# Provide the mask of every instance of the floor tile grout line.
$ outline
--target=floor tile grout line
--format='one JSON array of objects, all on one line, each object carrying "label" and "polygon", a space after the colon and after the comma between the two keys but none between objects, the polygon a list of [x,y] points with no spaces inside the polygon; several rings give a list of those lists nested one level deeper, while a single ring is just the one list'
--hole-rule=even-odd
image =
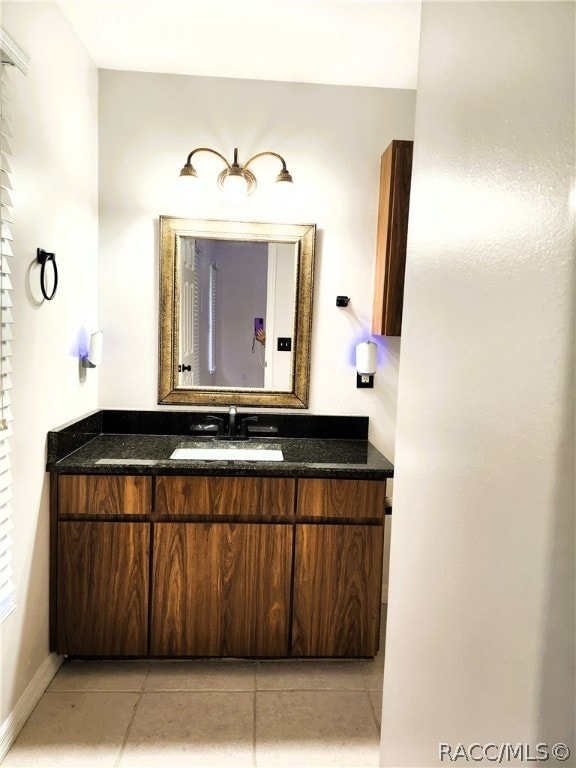
[{"label": "floor tile grout line", "polygon": [[150,694],[183,693],[196,693],[200,694],[213,693],[249,693],[253,691],[253,686],[241,688],[231,687],[216,687],[174,688],[161,688],[147,689],[145,693]]},{"label": "floor tile grout line", "polygon": [[371,692],[382,696],[382,690],[369,690],[365,688],[353,689],[345,689],[341,688],[337,689],[333,688],[326,689],[318,688],[300,688],[296,689],[278,688],[276,689],[258,689],[256,694],[274,694],[283,693],[292,695],[305,694],[332,694],[336,695],[343,694],[354,694],[358,695],[363,694],[370,696]]},{"label": "floor tile grout line", "polygon": [[124,754],[126,745],[127,745],[140,703],[144,693],[141,689],[137,694],[138,698],[133,708],[132,714],[127,727],[118,755],[114,764],[114,768],[119,768],[122,759]]},{"label": "floor tile grout line", "polygon": [[372,697],[367,689],[366,693],[371,711],[373,716],[374,721],[379,739],[380,739],[381,735],[381,726],[379,720],[377,716],[376,711]]},{"label": "floor tile grout line", "polygon": [[138,697],[132,711],[132,715],[129,721],[118,755],[114,764],[114,768],[119,768],[121,762],[130,736],[140,703],[146,690],[146,684],[150,671],[150,664],[148,663],[146,671],[141,683],[140,689],[138,692]]}]

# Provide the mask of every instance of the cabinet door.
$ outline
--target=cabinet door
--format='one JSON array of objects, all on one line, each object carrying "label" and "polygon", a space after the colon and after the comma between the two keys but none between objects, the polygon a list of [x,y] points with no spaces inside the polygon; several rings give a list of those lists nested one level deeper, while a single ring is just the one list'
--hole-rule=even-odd
[{"label": "cabinet door", "polygon": [[383,527],[378,525],[344,525],[300,524],[296,526],[292,642],[292,656],[339,656],[344,657],[373,656],[378,652],[381,587]]},{"label": "cabinet door", "polygon": [[83,522],[59,522],[58,528],[57,623],[57,651],[62,654],[85,656],[145,655],[147,651],[149,549],[150,529],[147,523]]},{"label": "cabinet door", "polygon": [[270,524],[186,523],[157,523],[154,528],[154,535],[151,651],[153,655],[186,656],[285,656],[288,652],[288,640],[292,530],[291,526]]}]

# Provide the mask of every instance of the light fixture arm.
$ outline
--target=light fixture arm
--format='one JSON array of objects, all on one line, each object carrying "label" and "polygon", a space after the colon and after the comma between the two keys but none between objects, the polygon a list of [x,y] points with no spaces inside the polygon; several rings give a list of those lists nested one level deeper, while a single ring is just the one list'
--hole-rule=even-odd
[{"label": "light fixture arm", "polygon": [[282,165],[282,169],[277,177],[277,181],[288,181],[292,182],[292,178],[290,174],[287,169],[286,163],[283,157],[276,153],[271,151],[265,151],[256,154],[247,161],[243,167],[245,171],[249,164],[260,157],[268,155],[275,157],[280,161]]},{"label": "light fixture arm", "polygon": [[241,167],[238,162],[238,149],[234,148],[234,157],[231,165],[222,154],[215,150],[205,147],[199,147],[194,149],[188,154],[186,162],[180,172],[180,176],[186,178],[197,178],[197,174],[192,164],[191,160],[194,154],[201,152],[207,152],[215,155],[222,160],[226,167],[217,177],[218,185],[223,189],[226,182],[230,183],[241,179],[245,184],[245,191],[248,196],[256,190],[256,177],[248,167],[252,162],[261,157],[268,155],[275,157],[281,162],[282,168],[276,179],[276,182],[293,182],[292,177],[288,171],[283,157],[276,153],[271,151],[266,151],[258,153],[253,156]]},{"label": "light fixture arm", "polygon": [[[223,155],[217,151],[210,148],[198,147],[191,151],[187,157],[185,165],[187,166],[191,166],[191,159],[193,155],[199,152],[208,152],[213,154],[219,157],[225,164],[229,168],[231,167],[229,163]],[[235,150],[235,157],[236,159],[237,150]]]},{"label": "light fixture arm", "polygon": [[287,171],[286,163],[282,157],[278,154],[274,152],[270,151],[265,151],[256,154],[247,161],[244,166],[245,170],[248,166],[248,165],[258,158],[264,156],[268,155],[273,156],[277,158],[281,161],[282,165],[282,170]]}]

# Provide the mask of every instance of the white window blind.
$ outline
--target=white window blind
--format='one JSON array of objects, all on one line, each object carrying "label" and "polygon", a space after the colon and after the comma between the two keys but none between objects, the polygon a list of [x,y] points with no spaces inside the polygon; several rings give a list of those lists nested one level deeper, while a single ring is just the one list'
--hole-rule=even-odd
[{"label": "white window blind", "polygon": [[15,588],[13,578],[11,547],[13,526],[11,501],[12,497],[12,479],[10,457],[10,440],[12,433],[11,389],[12,321],[12,288],[10,262],[13,257],[11,228],[12,218],[12,190],[10,161],[12,136],[10,106],[10,70],[16,67],[25,74],[27,70],[27,59],[8,36],[0,29],[0,50],[2,63],[0,67],[0,623],[15,609]]},{"label": "white window blind", "polygon": [[8,92],[8,65],[2,64],[0,79],[0,248],[0,446],[0,623],[15,608],[15,591],[12,576],[11,553],[13,521],[11,515],[12,481],[10,457],[10,439],[12,432],[12,415],[10,406],[11,372],[11,299],[10,260],[12,256],[12,237],[10,229],[12,204],[9,155],[11,155],[10,142],[11,136]]}]

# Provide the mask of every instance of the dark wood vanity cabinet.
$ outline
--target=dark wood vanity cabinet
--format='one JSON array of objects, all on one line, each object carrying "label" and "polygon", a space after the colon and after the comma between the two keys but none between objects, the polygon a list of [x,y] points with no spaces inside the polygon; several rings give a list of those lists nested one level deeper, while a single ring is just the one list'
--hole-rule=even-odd
[{"label": "dark wood vanity cabinet", "polygon": [[52,646],[58,653],[79,656],[245,656],[268,657],[311,656],[372,656],[378,651],[385,481],[251,477],[54,475],[53,509]]}]

